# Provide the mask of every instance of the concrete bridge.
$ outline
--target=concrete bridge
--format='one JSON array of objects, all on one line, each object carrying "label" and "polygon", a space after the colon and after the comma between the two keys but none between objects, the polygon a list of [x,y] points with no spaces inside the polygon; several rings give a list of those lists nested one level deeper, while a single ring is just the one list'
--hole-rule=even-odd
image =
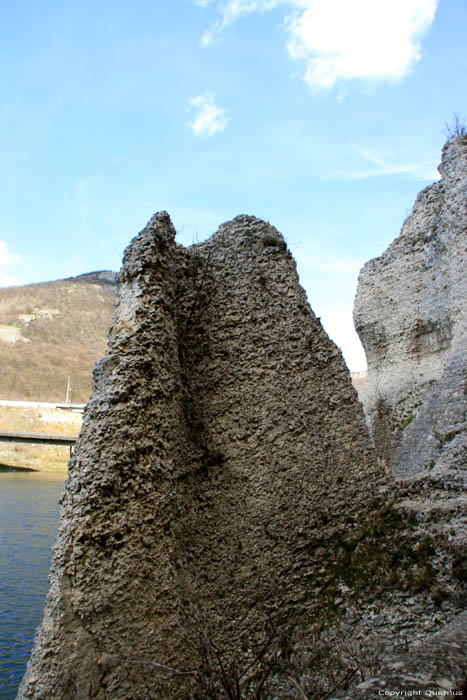
[{"label": "concrete bridge", "polygon": [[14,407],[39,408],[48,408],[55,409],[70,410],[73,412],[83,412],[86,404],[78,403],[62,403],[42,402],[7,400],[0,400],[0,406]]},{"label": "concrete bridge", "polygon": [[78,435],[67,435],[35,432],[13,431],[8,431],[0,430],[0,442],[32,443],[37,444],[62,445],[73,447],[77,439]]},{"label": "concrete bridge", "polygon": [[73,447],[77,439],[77,435],[56,434],[37,432],[11,431],[0,430],[0,442],[8,442],[36,444],[43,444],[61,446],[69,446],[70,458],[73,451]]}]

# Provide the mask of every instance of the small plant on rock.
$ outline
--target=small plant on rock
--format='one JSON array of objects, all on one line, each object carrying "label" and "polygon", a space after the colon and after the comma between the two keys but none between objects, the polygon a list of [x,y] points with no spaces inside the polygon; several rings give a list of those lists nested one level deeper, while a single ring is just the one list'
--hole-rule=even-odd
[{"label": "small plant on rock", "polygon": [[446,123],[445,126],[444,133],[448,140],[451,140],[460,137],[467,137],[467,127],[464,118],[460,115],[454,112],[452,119],[452,123]]}]

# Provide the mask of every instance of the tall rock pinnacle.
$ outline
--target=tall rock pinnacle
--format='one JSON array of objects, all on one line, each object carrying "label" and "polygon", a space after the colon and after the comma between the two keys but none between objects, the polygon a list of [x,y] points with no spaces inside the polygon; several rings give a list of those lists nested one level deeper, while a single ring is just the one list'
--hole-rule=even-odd
[{"label": "tall rock pinnacle", "polygon": [[[279,231],[257,218],[242,215],[225,224],[206,242],[186,249],[177,245],[169,216],[164,212],[156,214],[126,250],[119,278],[119,298],[105,358],[96,366],[94,391],[69,470],[44,617],[18,698],[53,700],[164,698],[168,700],[209,697],[198,685],[208,661],[260,676],[259,665],[287,658],[291,629],[303,629],[314,620],[320,604],[316,592],[329,588],[336,575],[324,577],[323,561],[330,561],[339,543],[363,523],[374,500],[385,496],[385,482],[366,431],[364,417],[341,354],[322,329],[298,283],[295,264]],[[209,666],[202,683],[214,673]]]}]

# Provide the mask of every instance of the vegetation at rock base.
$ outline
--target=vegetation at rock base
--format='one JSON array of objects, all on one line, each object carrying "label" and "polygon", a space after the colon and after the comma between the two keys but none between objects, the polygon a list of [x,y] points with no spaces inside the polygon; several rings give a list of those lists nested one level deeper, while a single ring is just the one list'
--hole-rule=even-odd
[{"label": "vegetation at rock base", "polygon": [[[348,688],[358,670],[358,663],[336,652],[335,645],[317,625],[307,629],[308,644],[313,651],[308,659],[308,654],[297,655],[294,649],[293,634],[294,626],[280,620],[280,616],[265,618],[262,623],[245,631],[243,619],[232,623],[240,633],[227,648],[219,639],[215,625],[203,605],[195,606],[185,601],[187,605],[182,609],[177,635],[181,644],[190,651],[190,665],[185,667],[160,662],[156,649],[154,657],[129,659],[122,648],[115,644],[110,652],[107,648],[101,655],[101,666],[117,666],[125,670],[125,684],[131,687],[138,681],[145,689],[147,698],[155,698],[173,692],[188,700],[263,700],[285,693],[290,700],[324,700],[335,690]],[[310,675],[317,667],[324,672],[317,683]]]},{"label": "vegetation at rock base", "polygon": [[[106,649],[106,653],[125,671],[129,683],[144,679],[149,697],[158,697],[160,693],[182,690],[192,700],[257,700],[284,695],[291,700],[325,700],[331,693],[344,690],[378,672],[384,650],[376,636],[359,641],[343,618],[346,606],[370,602],[383,594],[400,590],[431,596],[436,605],[446,598],[438,579],[435,565],[436,543],[430,535],[420,537],[417,520],[413,512],[375,501],[367,522],[358,526],[351,518],[348,524],[354,535],[339,537],[333,548],[330,542],[321,550],[323,565],[310,580],[310,594],[315,600],[313,617],[294,617],[278,609],[253,627],[244,626],[245,620],[231,622],[238,633],[227,646],[216,628],[215,619],[202,604],[197,606],[186,600],[181,607],[177,636],[185,649],[190,649],[191,666],[178,667],[175,660],[161,662],[156,647],[152,658],[129,659],[117,643]],[[465,562],[457,558],[452,571],[461,578],[464,574]],[[315,538],[311,548],[319,544]]]},{"label": "vegetation at rock base", "polygon": [[387,590],[396,589],[430,593],[438,597],[442,596],[435,571],[430,560],[435,553],[435,544],[430,536],[426,535],[419,540],[415,531],[417,522],[413,513],[387,504],[375,510],[363,529],[354,537],[338,538],[336,551],[325,554],[323,591],[328,598],[328,607],[335,608],[334,600],[339,594],[338,585],[342,583],[358,595],[364,592],[379,595]]}]

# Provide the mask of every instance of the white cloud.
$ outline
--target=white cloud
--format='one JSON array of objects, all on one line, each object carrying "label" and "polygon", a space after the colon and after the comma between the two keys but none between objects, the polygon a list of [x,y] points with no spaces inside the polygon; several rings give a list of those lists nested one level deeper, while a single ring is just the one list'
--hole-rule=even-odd
[{"label": "white cloud", "polygon": [[0,269],[0,287],[6,287],[18,285],[24,284],[22,280],[6,273]]},{"label": "white cloud", "polygon": [[305,10],[297,10],[286,20],[290,37],[287,46],[291,58],[304,60],[306,64],[305,79],[312,89],[331,89],[337,82],[357,79],[372,80],[399,80],[407,74],[413,65],[420,57],[420,38],[432,23],[436,10],[437,0],[352,0],[309,0]]},{"label": "white cloud", "polygon": [[5,272],[3,268],[11,266],[15,264],[19,261],[20,257],[18,254],[13,254],[9,252],[7,244],[4,241],[0,240],[0,287],[10,286],[20,284],[22,284],[22,280],[11,275]]},{"label": "white cloud", "polygon": [[17,254],[11,254],[8,250],[7,244],[3,241],[0,240],[0,265],[2,267],[11,265],[17,262],[21,257]]},{"label": "white cloud", "polygon": [[216,106],[215,101],[214,94],[206,91],[205,94],[193,98],[189,100],[190,105],[194,109],[196,113],[194,118],[190,125],[194,135],[198,137],[211,137],[217,132],[224,130],[228,122],[225,109]]},{"label": "white cloud", "polygon": [[304,63],[304,79],[313,90],[324,90],[333,88],[336,84],[356,80],[374,81],[385,80],[396,81],[403,78],[420,58],[420,40],[433,21],[439,0],[229,0],[218,4],[219,18],[203,35],[201,42],[205,47],[211,42],[214,36],[241,17],[254,12],[265,12],[282,5],[287,9],[284,19],[284,26],[288,34],[287,49],[291,58]]}]

